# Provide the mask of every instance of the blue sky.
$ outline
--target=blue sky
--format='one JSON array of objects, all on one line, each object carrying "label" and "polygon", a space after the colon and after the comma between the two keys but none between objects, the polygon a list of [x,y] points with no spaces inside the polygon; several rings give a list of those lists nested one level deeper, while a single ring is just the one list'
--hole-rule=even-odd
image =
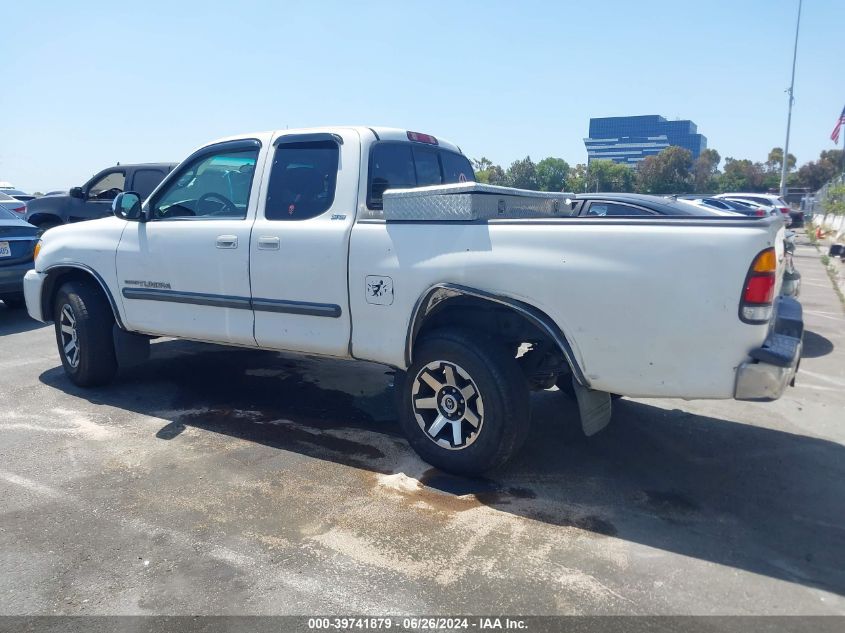
[{"label": "blue sky", "polygon": [[[720,155],[764,160],[769,149],[784,142],[788,86],[797,0],[600,0],[595,2],[467,1],[322,2],[180,1],[41,2],[5,2],[0,39],[3,96],[0,100],[0,178],[25,189],[43,191],[81,184],[94,172],[116,162],[179,161],[193,148],[221,136],[264,129],[350,123],[393,126],[432,133],[454,141],[472,158],[484,155],[506,166],[519,157],[561,156],[572,164],[587,160],[583,142],[591,116],[650,114],[692,119]],[[845,101],[845,0],[804,0],[791,149],[801,163],[834,146],[828,136]]]}]

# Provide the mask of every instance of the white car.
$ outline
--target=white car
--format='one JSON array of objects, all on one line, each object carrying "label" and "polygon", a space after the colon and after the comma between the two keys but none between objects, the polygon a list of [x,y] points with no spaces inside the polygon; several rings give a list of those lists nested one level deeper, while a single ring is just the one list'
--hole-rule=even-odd
[{"label": "white car", "polygon": [[131,191],[116,196],[113,217],[56,227],[44,234],[33,268],[25,277],[26,308],[37,321],[54,321],[61,363],[70,379],[82,387],[105,384],[114,378],[120,364],[146,357],[150,337],[169,336],[246,347],[372,361],[396,368],[400,423],[413,448],[432,465],[457,473],[479,473],[505,462],[526,438],[530,416],[529,392],[561,385],[575,393],[585,434],[598,432],[611,418],[611,394],[646,397],[777,399],[793,378],[801,353],[801,304],[778,296],[784,265],[784,227],[780,221],[732,216],[611,215],[575,217],[567,195],[476,185],[470,162],[454,144],[430,135],[378,127],[333,127],[269,132],[231,137],[200,148],[180,164],[144,202]]},{"label": "white car", "polygon": [[734,198],[718,198],[730,203],[745,205],[749,209],[753,210],[757,216],[769,216],[777,218],[784,218],[779,209],[779,208],[765,204],[754,202],[748,199]]},{"label": "white car", "polygon": [[684,196],[673,196],[672,198],[680,202],[696,206],[697,207],[709,210],[720,215],[742,215],[751,216],[756,214],[747,212],[749,208],[742,208],[738,205],[726,200],[718,200],[712,197]]},{"label": "white car", "polygon": [[18,216],[22,218],[25,216],[26,210],[26,203],[0,190],[0,208],[3,208],[14,213]]},{"label": "white car", "polygon": [[736,199],[743,201],[748,201],[771,208],[776,209],[781,215],[787,226],[791,225],[792,221],[790,214],[790,208],[788,203],[780,197],[772,194],[756,193],[723,193],[713,197],[719,198]]}]

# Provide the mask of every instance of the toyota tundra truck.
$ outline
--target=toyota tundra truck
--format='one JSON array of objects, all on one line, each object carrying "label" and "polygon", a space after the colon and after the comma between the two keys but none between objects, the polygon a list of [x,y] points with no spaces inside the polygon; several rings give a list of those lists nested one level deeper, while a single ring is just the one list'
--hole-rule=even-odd
[{"label": "toyota tundra truck", "polygon": [[25,275],[25,299],[32,318],[53,323],[61,362],[70,380],[84,388],[110,382],[120,366],[145,358],[153,337],[167,336],[228,345],[377,362],[395,368],[399,421],[411,445],[430,464],[453,473],[476,474],[501,465],[519,449],[529,429],[531,391],[558,387],[576,397],[582,428],[588,436],[604,427],[611,417],[611,396],[770,400],[778,398],[794,378],[801,353],[803,326],[800,303],[779,295],[784,266],[783,223],[777,219],[709,215],[676,217],[614,214],[573,218],[565,194],[544,194],[476,185],[470,162],[456,145],[431,135],[376,127],[337,127],[278,131],[225,138],[196,150],[144,200],[134,191],[116,195],[112,217],[53,228],[41,238],[32,270]]}]

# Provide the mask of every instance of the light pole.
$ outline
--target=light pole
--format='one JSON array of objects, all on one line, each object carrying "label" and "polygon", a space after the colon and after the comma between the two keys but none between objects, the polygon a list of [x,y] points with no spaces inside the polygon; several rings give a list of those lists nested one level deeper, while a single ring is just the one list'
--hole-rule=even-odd
[{"label": "light pole", "polygon": [[794,101],[794,85],[797,50],[802,2],[804,0],[799,0],[798,14],[797,18],[795,36],[792,67],[791,82],[789,89],[787,91],[789,98],[788,115],[786,135],[786,139],[783,151],[782,162],[782,167],[780,183],[780,196],[783,197],[786,193],[786,180],[788,160],[788,155],[791,121],[792,109]]}]

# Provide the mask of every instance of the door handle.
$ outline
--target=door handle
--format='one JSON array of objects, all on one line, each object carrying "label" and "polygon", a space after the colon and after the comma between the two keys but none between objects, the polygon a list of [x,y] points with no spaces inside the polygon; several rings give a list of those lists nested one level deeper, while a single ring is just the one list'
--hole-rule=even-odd
[{"label": "door handle", "polygon": [[216,242],[216,247],[222,249],[234,249],[238,247],[238,237],[234,235],[222,235],[217,237]]},{"label": "door handle", "polygon": [[280,240],[278,237],[270,236],[259,236],[258,241],[258,249],[263,250],[280,250]]}]

